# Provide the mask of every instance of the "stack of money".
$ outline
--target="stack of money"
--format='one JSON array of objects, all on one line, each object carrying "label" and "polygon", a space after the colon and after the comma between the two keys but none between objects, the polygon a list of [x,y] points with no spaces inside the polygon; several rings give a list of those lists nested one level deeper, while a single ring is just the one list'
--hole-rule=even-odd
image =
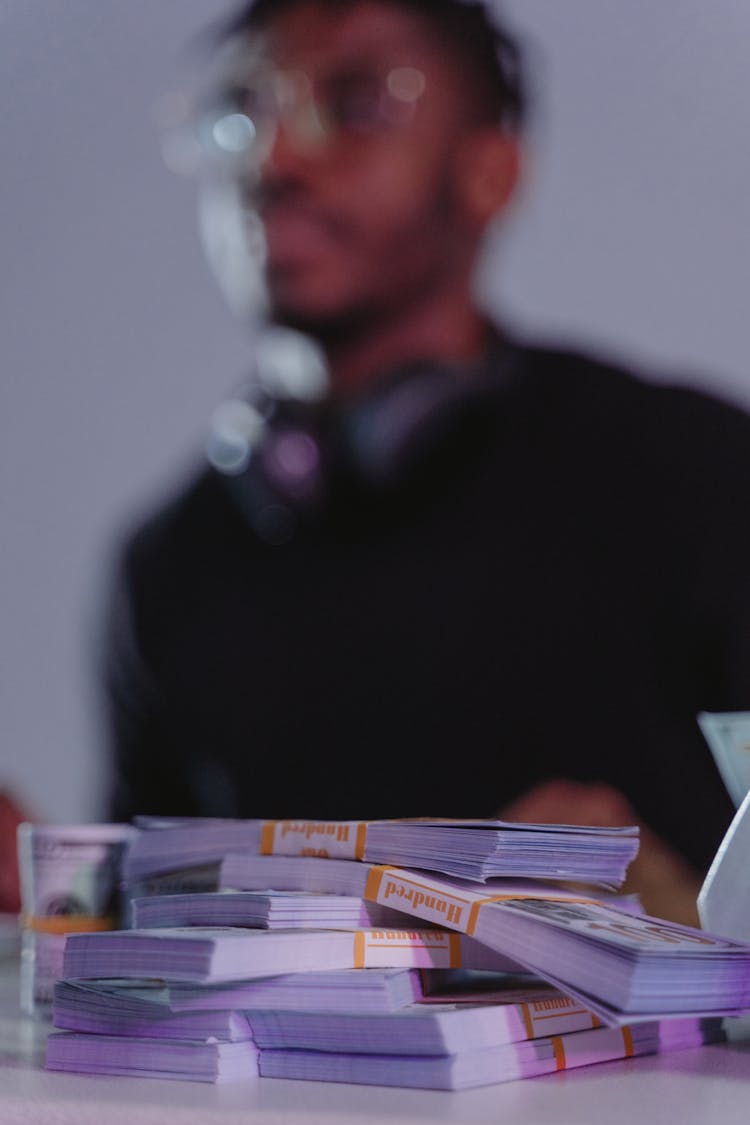
[{"label": "stack of money", "polygon": [[123,879],[132,896],[154,892],[215,889],[217,866],[228,851],[242,850],[252,854],[344,858],[414,867],[481,882],[491,877],[508,876],[577,881],[607,888],[619,887],[638,848],[638,830],[634,827],[613,828],[536,825],[490,820],[405,819],[364,822],[280,821],[136,817],[137,836],[130,840],[123,864]]},{"label": "stack of money", "polygon": [[[56,1010],[59,1023],[76,1030],[52,1033],[48,1045],[48,1066],[52,1069],[220,1082],[235,1078],[274,1077],[455,1090],[541,1075],[605,1061],[695,1046],[723,1039],[721,1020],[677,1019],[607,1029],[586,1009],[557,991],[530,986],[521,990],[497,989],[493,1001],[432,997],[438,1003],[414,1002],[391,1013],[305,1008],[302,997],[294,1008],[253,1007],[245,1011],[209,1010],[166,1012],[164,1003],[141,996],[128,999],[123,985],[99,983],[66,987],[67,1005],[62,984]],[[89,992],[89,1005],[72,1003],[74,989]],[[163,1014],[144,1015],[149,1004]]]},{"label": "stack of money", "polygon": [[[129,876],[145,880],[180,870],[179,836],[188,834],[191,865],[213,864],[212,891],[134,897],[132,928],[67,936],[62,979],[56,987],[47,1066],[56,1069],[221,1081],[253,1075],[457,1089],[657,1051],[674,1050],[723,1037],[722,1018],[750,1010],[750,945],[642,915],[636,902],[616,894],[637,845],[636,832],[524,826],[511,839],[501,822],[410,821],[362,826],[351,822],[207,822],[189,821],[146,824],[133,842]],[[458,973],[469,991],[457,996],[427,986],[438,973]],[[420,867],[373,861],[367,855],[419,858]],[[480,998],[476,985],[493,984]]]}]

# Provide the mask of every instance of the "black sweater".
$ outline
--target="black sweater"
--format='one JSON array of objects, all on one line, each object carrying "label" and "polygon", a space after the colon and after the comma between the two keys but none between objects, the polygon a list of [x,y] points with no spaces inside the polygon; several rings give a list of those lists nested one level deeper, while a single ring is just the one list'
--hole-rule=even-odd
[{"label": "black sweater", "polygon": [[253,527],[253,507],[271,505],[209,467],[128,538],[112,604],[106,666],[116,777],[111,816],[125,819],[137,813],[348,819],[408,816],[486,817],[539,780],[552,776],[607,781],[627,794],[641,817],[696,865],[705,869],[730,820],[732,808],[696,722],[697,711],[750,709],[750,418],[695,391],[647,383],[590,357],[538,347],[519,347],[490,374],[484,392],[446,414],[427,441],[415,442],[399,473],[374,487],[352,468],[331,470],[326,501],[271,543]]}]

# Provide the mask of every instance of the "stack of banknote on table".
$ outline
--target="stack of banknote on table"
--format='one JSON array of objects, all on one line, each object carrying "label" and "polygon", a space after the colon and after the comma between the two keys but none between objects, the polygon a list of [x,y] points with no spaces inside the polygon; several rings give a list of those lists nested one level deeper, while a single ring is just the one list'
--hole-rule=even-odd
[{"label": "stack of banknote on table", "polygon": [[[217,1081],[262,1076],[454,1089],[538,1075],[602,1061],[693,1046],[723,1038],[723,1018],[750,1010],[750,946],[643,915],[636,900],[616,894],[637,848],[637,831],[514,825],[483,821],[337,822],[144,821],[126,860],[125,877],[131,888],[131,929],[67,937],[63,978],[56,987],[47,1065],[52,1069]],[[170,890],[191,887],[191,872],[211,870],[210,889],[154,895],[171,878]]]},{"label": "stack of banknote on table", "polygon": [[136,817],[139,832],[129,846],[123,863],[123,880],[133,888],[153,880],[157,888],[181,870],[187,878],[205,878],[199,889],[206,889],[228,851],[292,856],[307,855],[355,859],[370,863],[414,867],[481,882],[496,875],[575,880],[605,886],[619,886],[638,849],[638,831],[633,828],[616,828],[528,825],[498,821],[429,819],[359,822],[279,821]]}]

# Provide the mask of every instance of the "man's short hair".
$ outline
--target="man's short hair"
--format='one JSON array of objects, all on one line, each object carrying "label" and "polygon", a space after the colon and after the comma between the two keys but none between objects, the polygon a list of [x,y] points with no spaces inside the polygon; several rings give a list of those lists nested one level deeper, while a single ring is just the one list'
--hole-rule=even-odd
[{"label": "man's short hair", "polygon": [[[441,47],[458,59],[466,76],[467,84],[474,92],[474,101],[481,119],[494,122],[514,132],[519,131],[524,121],[527,105],[527,99],[520,47],[516,39],[501,22],[488,1],[480,0],[380,0],[418,13],[432,30]],[[282,12],[299,4],[303,0],[245,0],[241,8],[219,27],[219,41],[225,42],[239,35],[261,29]],[[327,5],[351,6],[352,0],[318,0]]]}]

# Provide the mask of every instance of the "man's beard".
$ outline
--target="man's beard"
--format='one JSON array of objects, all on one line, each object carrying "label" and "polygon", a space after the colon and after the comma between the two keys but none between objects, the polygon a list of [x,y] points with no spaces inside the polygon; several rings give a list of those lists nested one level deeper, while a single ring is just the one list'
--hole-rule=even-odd
[{"label": "man's beard", "polygon": [[309,313],[291,306],[285,306],[282,301],[276,301],[271,293],[269,297],[269,319],[272,324],[292,329],[312,338],[326,351],[335,350],[343,346],[368,337],[377,330],[378,318],[377,313],[373,307],[340,309],[328,313],[318,311]]}]

